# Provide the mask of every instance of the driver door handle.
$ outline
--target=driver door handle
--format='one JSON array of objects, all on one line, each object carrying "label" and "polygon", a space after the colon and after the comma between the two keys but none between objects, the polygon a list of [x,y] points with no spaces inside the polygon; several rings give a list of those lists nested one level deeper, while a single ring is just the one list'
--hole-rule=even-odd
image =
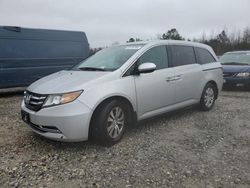
[{"label": "driver door handle", "polygon": [[171,76],[173,77],[167,77],[166,80],[168,82],[174,81],[175,77],[176,76]]},{"label": "driver door handle", "polygon": [[182,74],[180,75],[169,77],[167,77],[166,80],[167,82],[171,82],[175,81],[182,80]]}]

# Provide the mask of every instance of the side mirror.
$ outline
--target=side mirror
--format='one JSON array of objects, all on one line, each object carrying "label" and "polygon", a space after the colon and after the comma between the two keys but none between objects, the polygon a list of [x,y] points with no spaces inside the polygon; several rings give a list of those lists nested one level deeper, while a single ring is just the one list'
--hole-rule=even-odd
[{"label": "side mirror", "polygon": [[156,69],[156,65],[153,63],[147,62],[149,63],[144,63],[140,65],[139,64],[138,71],[140,73],[150,73],[155,71]]}]

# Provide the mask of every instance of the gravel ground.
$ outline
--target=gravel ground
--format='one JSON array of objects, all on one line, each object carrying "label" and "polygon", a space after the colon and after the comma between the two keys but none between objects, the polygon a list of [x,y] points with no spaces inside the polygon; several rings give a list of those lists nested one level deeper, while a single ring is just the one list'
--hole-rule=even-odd
[{"label": "gravel ground", "polygon": [[209,112],[201,112],[194,107],[169,114],[150,120],[142,122],[136,127],[128,129],[121,142],[111,147],[103,147],[90,142],[74,143],[61,143],[48,140],[36,135],[21,121],[19,112],[22,92],[9,93],[3,92],[0,96],[0,187],[127,187],[188,187],[192,188],[209,187],[233,187],[246,188],[250,186],[250,92],[224,91],[220,96],[213,110]]}]

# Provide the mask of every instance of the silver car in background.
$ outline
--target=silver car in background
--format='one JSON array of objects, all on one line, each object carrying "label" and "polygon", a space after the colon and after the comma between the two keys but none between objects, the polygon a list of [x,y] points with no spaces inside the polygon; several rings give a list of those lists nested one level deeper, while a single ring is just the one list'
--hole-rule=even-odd
[{"label": "silver car in background", "polygon": [[102,143],[113,144],[121,139],[127,126],[139,120],[141,120],[191,105],[199,104],[201,109],[205,111],[211,110],[223,84],[222,67],[213,51],[209,46],[197,43],[181,41],[169,41],[161,40],[161,41],[130,43],[104,49],[79,64],[70,70],[61,71],[40,79],[28,87],[24,94],[24,98],[21,107],[22,118],[34,132],[51,139],[63,141],[83,141],[92,138]]}]

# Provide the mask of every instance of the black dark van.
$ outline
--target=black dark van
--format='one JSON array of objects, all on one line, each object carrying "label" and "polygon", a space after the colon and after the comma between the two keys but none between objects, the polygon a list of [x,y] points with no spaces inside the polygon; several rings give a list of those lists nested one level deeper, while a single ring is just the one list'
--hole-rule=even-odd
[{"label": "black dark van", "polygon": [[69,68],[83,60],[89,56],[89,46],[87,38],[84,32],[54,30],[36,29],[32,29],[17,27],[4,26],[0,28],[0,88],[5,88],[26,86],[38,79],[52,73]]}]

